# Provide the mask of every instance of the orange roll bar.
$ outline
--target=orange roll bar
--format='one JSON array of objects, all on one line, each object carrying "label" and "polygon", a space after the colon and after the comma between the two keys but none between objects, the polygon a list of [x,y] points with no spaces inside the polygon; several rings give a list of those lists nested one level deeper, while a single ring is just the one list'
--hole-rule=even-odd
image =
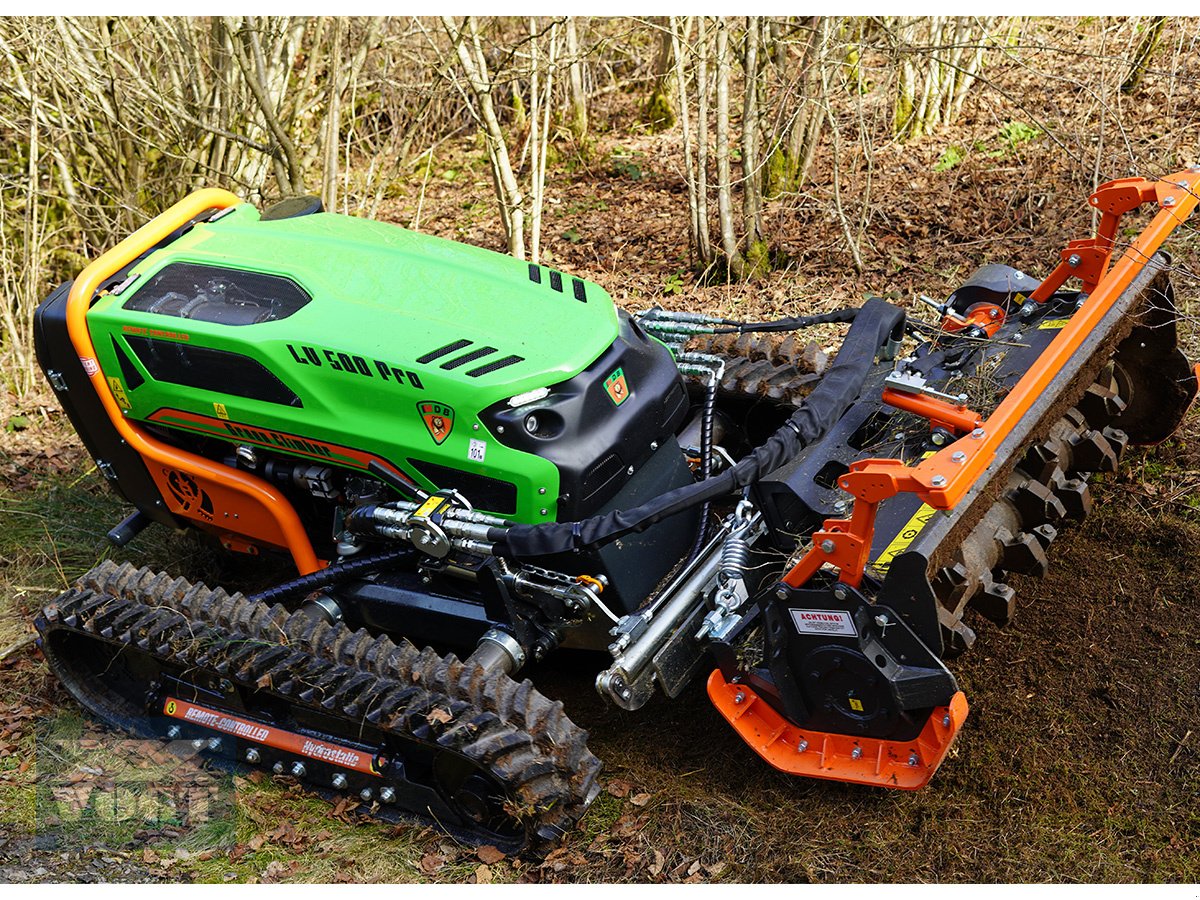
[{"label": "orange roll bar", "polygon": [[[301,575],[310,573],[322,567],[292,504],[272,486],[253,475],[215,463],[201,456],[170,446],[152,437],[124,416],[101,372],[85,317],[95,294],[107,279],[206,210],[231,208],[241,202],[234,194],[218,189],[202,189],[184,198],[92,262],[74,281],[67,302],[67,322],[69,338],[107,414],[121,437],[146,460],[147,466],[169,508],[174,514],[198,520],[208,530],[231,532],[288,549]],[[217,515],[202,517],[176,498],[167,481],[173,471],[192,477],[215,501]]]}]

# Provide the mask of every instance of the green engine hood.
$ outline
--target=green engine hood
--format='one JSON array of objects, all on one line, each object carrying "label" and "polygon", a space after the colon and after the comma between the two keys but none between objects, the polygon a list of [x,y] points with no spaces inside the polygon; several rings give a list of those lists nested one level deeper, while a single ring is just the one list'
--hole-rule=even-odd
[{"label": "green engine hood", "polygon": [[[127,288],[98,297],[87,317],[101,367],[129,417],[362,468],[366,455],[388,461],[426,488],[437,487],[430,472],[465,471],[515,485],[517,502],[508,512],[520,521],[546,521],[554,518],[559,474],[550,461],[502,445],[479,418],[480,411],[517,395],[565,382],[587,369],[612,346],[619,333],[618,315],[609,295],[597,285],[500,254],[368,220],[326,213],[264,221],[253,206],[241,205],[212,222],[199,224],[137,264]],[[311,299],[284,317],[247,325],[209,319],[156,305],[159,288],[148,288],[191,264],[288,278]],[[279,390],[246,389],[249,381]],[[166,374],[146,366],[156,359]],[[615,405],[606,415],[625,415]]]},{"label": "green engine hood", "polygon": [[[313,301],[286,321],[289,342],[306,341],[372,359],[386,359],[419,372],[428,390],[437,393],[444,383],[466,386],[491,401],[572,377],[597,358],[617,336],[617,318],[610,296],[597,285],[483,249],[407,230],[395,225],[329,213],[262,222],[255,207],[245,205],[210,225],[200,225],[134,270],[149,275],[168,262],[189,261],[286,275],[312,295]],[[467,372],[514,355],[522,359],[484,376],[468,377]],[[471,342],[426,364],[419,361],[457,342]],[[447,369],[448,362],[465,354],[480,354],[468,363]]]}]

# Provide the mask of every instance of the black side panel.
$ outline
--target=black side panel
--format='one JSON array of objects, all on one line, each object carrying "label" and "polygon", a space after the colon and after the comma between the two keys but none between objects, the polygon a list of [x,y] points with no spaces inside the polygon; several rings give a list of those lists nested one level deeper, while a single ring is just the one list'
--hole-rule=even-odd
[{"label": "black side panel", "polygon": [[135,390],[143,384],[145,380],[139,369],[134,365],[121,345],[114,336],[110,336],[110,340],[121,370],[122,377],[130,390]]},{"label": "black side panel", "polygon": [[[610,581],[603,595],[604,602],[618,614],[635,612],[651,594],[656,586],[688,551],[694,541],[698,529],[700,509],[693,508],[674,515],[639,533],[633,533],[589,552],[564,554],[538,559],[536,565],[573,574],[604,574]],[[633,508],[661,494],[692,482],[693,477],[678,446],[671,442],[659,448],[607,504],[597,512],[601,515],[615,509]]]},{"label": "black side panel", "polygon": [[173,341],[125,336],[125,340],[154,380],[302,409],[303,404],[300,398],[259,361],[237,353]]},{"label": "black side panel", "polygon": [[[66,306],[71,284],[66,282],[53,291],[36,309],[34,325],[35,347],[39,364],[48,377],[59,401],[89,452],[105,474],[114,490],[154,521],[176,529],[181,526],[167,510],[141,456],[122,440],[104,410],[69,339],[66,320]],[[56,373],[61,378],[51,378],[50,372]]]},{"label": "black side panel", "polygon": [[452,579],[440,579],[432,585],[424,582],[417,572],[398,570],[383,572],[373,579],[353,582],[337,587],[334,594],[351,628],[364,627],[387,633],[401,633],[419,644],[430,642],[457,648],[471,648],[493,623],[489,621],[481,598],[461,589]]},{"label": "black side panel", "polygon": [[515,515],[517,502],[517,487],[509,482],[409,457],[407,462],[440,489],[457,489],[468,499],[474,507],[501,515]]}]

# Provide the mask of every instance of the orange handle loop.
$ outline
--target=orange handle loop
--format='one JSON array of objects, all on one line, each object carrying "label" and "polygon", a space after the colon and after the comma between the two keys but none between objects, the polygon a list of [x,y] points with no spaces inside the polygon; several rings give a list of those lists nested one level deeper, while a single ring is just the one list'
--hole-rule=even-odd
[{"label": "orange handle loop", "polygon": [[218,189],[203,189],[188,196],[152,220],[87,266],[73,283],[67,303],[67,323],[70,340],[108,416],[122,438],[150,464],[184,472],[201,481],[224,487],[245,501],[247,507],[274,524],[280,544],[289,550],[300,573],[304,575],[322,568],[298,516],[289,501],[266,482],[250,474],[215,463],[201,456],[167,445],[152,437],[127,419],[114,398],[96,359],[96,352],[87,326],[86,315],[93,297],[104,281],[201,213],[214,208],[223,209],[237,205],[241,201],[230,192]]}]

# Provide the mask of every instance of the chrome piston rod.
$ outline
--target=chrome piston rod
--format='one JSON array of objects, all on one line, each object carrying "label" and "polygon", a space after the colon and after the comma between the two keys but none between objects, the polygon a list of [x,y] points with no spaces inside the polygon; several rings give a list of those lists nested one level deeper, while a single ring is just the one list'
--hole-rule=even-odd
[{"label": "chrome piston rod", "polygon": [[[705,591],[715,584],[722,560],[722,548],[729,532],[724,528],[720,533],[705,549],[699,558],[667,588],[653,610],[626,618],[641,619],[643,624],[634,623],[631,629],[627,624],[623,632],[629,636],[628,644],[619,650],[612,666],[598,675],[596,685],[598,692],[623,708],[639,709],[653,694],[653,665],[660,652],[674,642],[693,642],[698,656],[702,645],[696,641],[692,632],[682,633],[679,628],[702,606]],[[756,513],[748,526],[755,539],[761,534],[761,514]]]}]

